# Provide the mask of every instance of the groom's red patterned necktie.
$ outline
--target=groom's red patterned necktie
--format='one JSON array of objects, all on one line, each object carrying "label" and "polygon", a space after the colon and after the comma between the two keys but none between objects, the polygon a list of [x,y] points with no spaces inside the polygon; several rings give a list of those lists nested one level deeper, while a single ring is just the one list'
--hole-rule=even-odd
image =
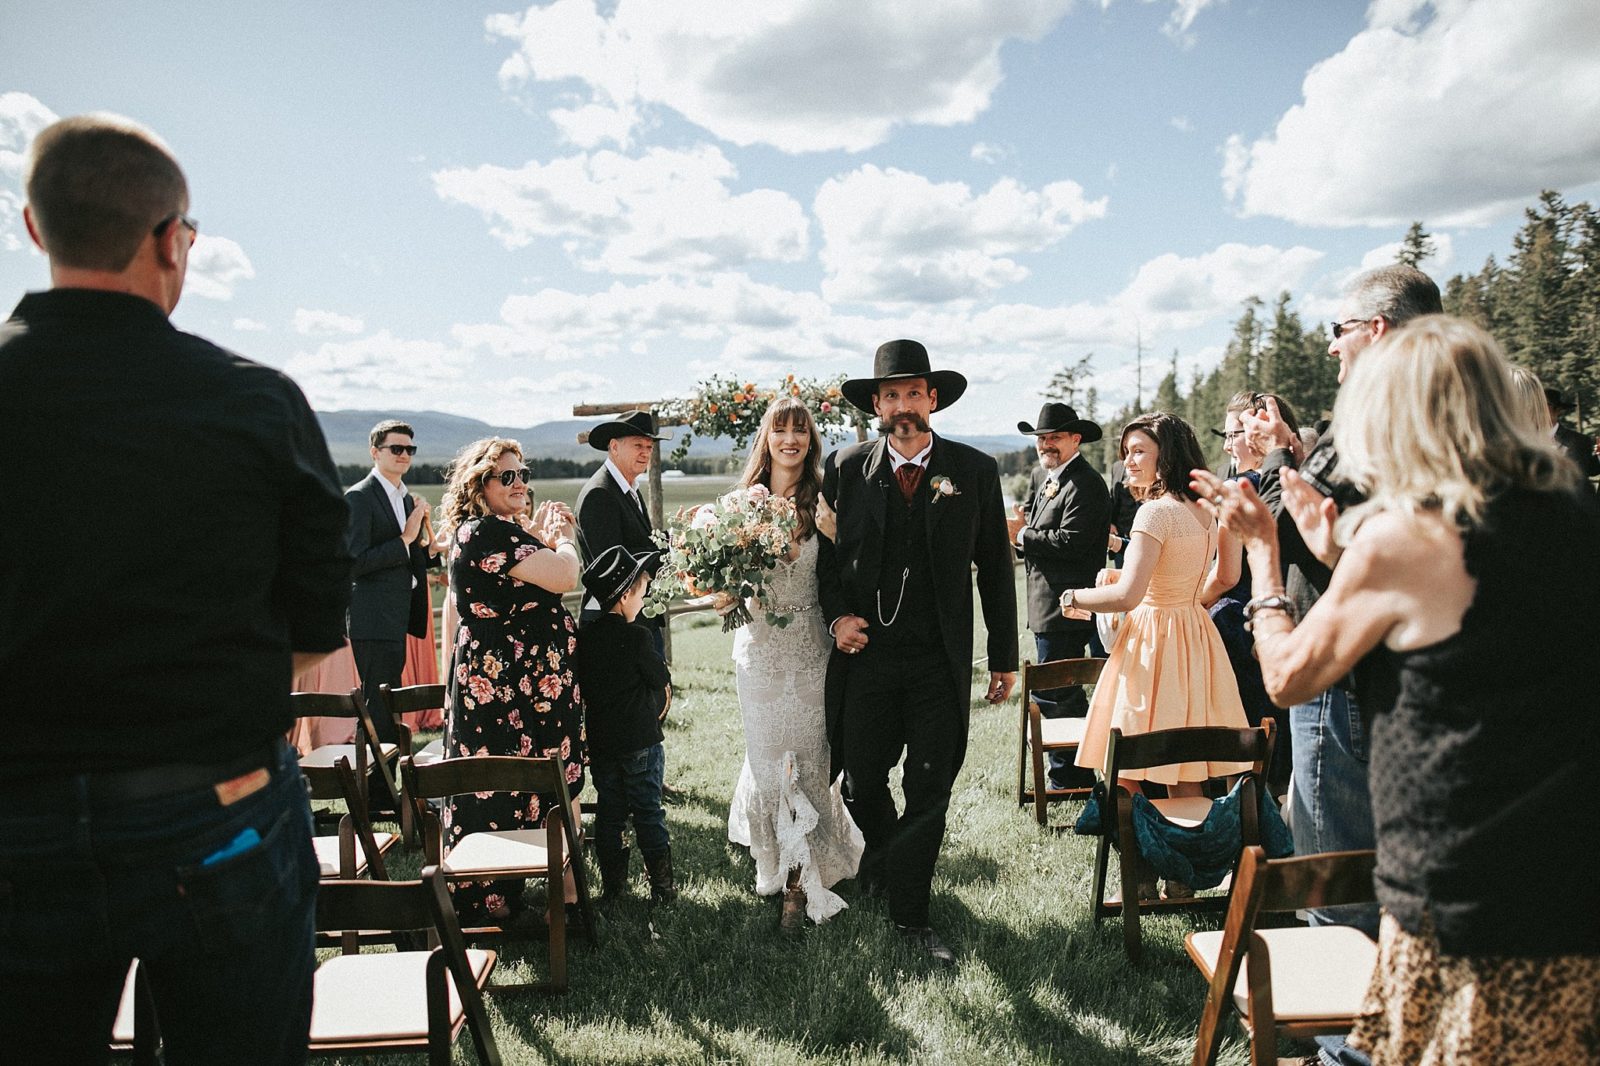
[{"label": "groom's red patterned necktie", "polygon": [[923,467],[913,462],[907,462],[896,468],[895,473],[903,499],[908,507],[912,504],[916,491],[921,481],[924,471]]}]

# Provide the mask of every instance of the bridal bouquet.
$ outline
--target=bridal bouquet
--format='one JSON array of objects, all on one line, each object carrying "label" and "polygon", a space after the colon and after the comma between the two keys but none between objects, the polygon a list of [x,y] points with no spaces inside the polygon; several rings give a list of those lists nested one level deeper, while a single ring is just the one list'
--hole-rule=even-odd
[{"label": "bridal bouquet", "polygon": [[[738,602],[724,618],[723,631],[735,630],[753,620],[745,601],[764,593],[767,574],[788,553],[798,520],[792,499],[772,495],[766,487],[758,484],[728,493],[714,503],[678,511],[666,530],[653,533],[654,540],[663,550],[662,563],[642,612],[651,618],[664,613],[671,598],[682,595],[695,596],[721,592],[733,596]],[[766,622],[781,628],[789,622],[789,617],[767,610]]]}]

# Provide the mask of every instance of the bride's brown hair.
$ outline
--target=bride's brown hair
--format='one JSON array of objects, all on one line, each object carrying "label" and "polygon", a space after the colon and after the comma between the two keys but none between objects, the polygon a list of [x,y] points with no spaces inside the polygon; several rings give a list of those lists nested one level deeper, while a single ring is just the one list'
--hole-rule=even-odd
[{"label": "bride's brown hair", "polygon": [[822,440],[809,408],[797,397],[785,396],[774,400],[766,409],[754,440],[745,469],[737,485],[743,489],[757,483],[771,489],[771,458],[769,440],[773,428],[803,427],[808,433],[809,443],[794,496],[799,522],[800,539],[806,539],[816,531],[815,514],[822,483],[821,460]]}]

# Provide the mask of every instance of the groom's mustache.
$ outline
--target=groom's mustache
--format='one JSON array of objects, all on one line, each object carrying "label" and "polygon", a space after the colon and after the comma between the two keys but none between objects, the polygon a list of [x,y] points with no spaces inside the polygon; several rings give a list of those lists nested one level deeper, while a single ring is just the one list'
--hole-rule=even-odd
[{"label": "groom's mustache", "polygon": [[881,418],[876,428],[881,433],[892,433],[898,424],[904,422],[908,423],[917,431],[921,433],[931,432],[929,424],[920,414],[914,412],[902,412],[891,418]]}]

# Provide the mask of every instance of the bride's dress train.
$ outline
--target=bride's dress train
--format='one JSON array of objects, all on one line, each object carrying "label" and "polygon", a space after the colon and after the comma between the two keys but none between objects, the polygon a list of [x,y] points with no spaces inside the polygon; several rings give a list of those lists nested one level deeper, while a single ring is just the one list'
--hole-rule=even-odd
[{"label": "bride's dress train", "polygon": [[729,840],[749,847],[756,864],[758,894],[771,896],[784,890],[791,869],[800,869],[799,884],[806,894],[806,914],[814,923],[823,921],[848,906],[830,887],[856,873],[864,843],[844,806],[838,786],[829,784],[830,755],[826,737],[823,697],[827,663],[832,645],[818,605],[816,573],[817,536],[811,536],[793,562],[780,562],[768,581],[767,599],[775,611],[790,614],[791,622],[783,628],[769,626],[759,610],[754,621],[735,631],[733,657],[747,750],[729,814]]}]

